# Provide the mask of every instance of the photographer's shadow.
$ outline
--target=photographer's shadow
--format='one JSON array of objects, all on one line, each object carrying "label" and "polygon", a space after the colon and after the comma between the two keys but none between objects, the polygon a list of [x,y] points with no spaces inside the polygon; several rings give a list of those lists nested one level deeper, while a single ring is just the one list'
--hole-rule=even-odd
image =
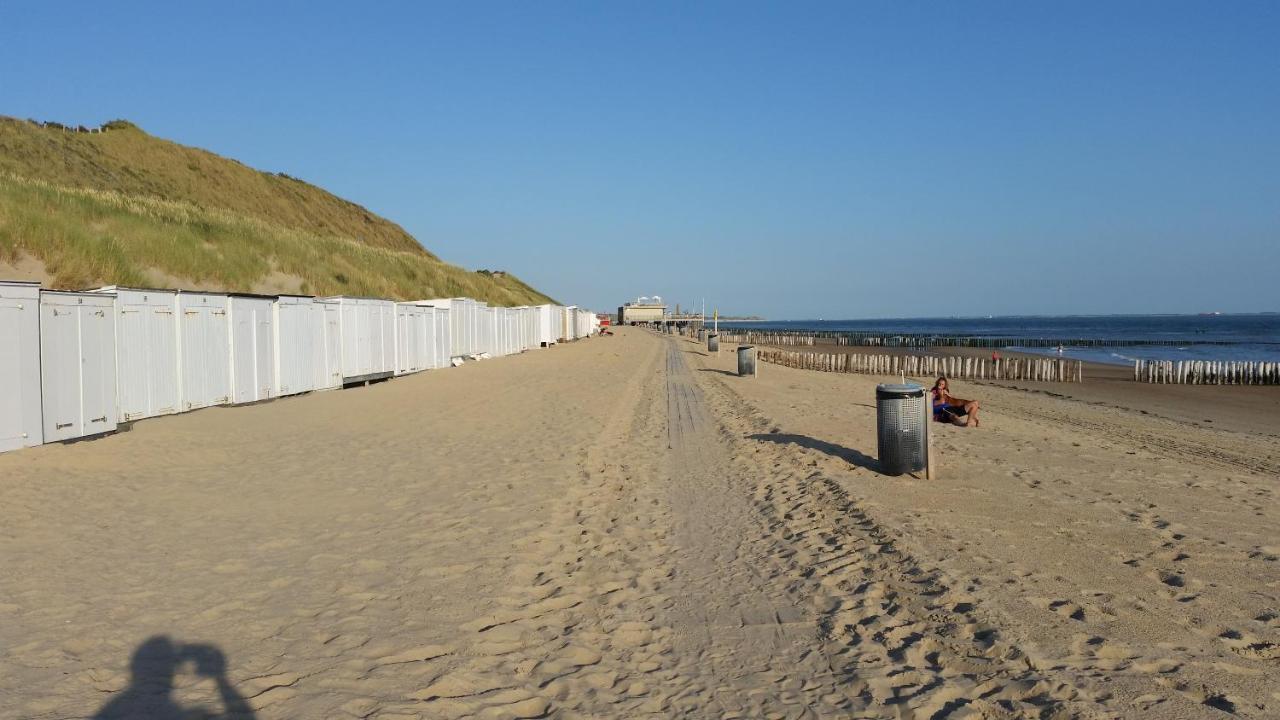
[{"label": "photographer's shadow", "polygon": [[[155,636],[140,644],[132,656],[130,685],[107,703],[93,716],[93,720],[189,720],[193,718],[233,718],[237,720],[252,720],[255,716],[247,702],[230,684],[227,678],[225,657],[215,646],[198,644],[178,645],[165,636]],[[173,697],[175,675],[180,667],[187,662],[193,663],[196,673],[214,680],[222,703],[222,711],[200,708],[182,708]]]}]

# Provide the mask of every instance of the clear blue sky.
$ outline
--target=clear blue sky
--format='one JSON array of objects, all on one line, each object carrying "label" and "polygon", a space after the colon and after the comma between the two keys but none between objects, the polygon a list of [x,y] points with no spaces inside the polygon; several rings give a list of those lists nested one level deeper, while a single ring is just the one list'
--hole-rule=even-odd
[{"label": "clear blue sky", "polygon": [[[1280,2],[726,3],[653,2],[389,3],[59,3],[10,1],[0,8],[0,114],[90,124],[122,116],[158,135],[312,181],[400,223],[437,255],[464,266],[509,269],[562,300],[604,309],[641,294],[784,318],[1280,310]],[[913,287],[925,262],[939,269],[929,288]]]}]

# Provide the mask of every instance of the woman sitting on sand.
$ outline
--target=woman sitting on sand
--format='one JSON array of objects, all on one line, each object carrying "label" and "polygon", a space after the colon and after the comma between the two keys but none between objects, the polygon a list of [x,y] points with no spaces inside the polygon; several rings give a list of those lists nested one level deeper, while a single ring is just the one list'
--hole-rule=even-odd
[{"label": "woman sitting on sand", "polygon": [[966,417],[965,426],[979,426],[979,421],[977,415],[979,408],[979,403],[975,401],[956,398],[948,393],[948,381],[946,377],[938,377],[932,390],[932,405],[935,420],[945,422],[956,422],[962,416]]}]

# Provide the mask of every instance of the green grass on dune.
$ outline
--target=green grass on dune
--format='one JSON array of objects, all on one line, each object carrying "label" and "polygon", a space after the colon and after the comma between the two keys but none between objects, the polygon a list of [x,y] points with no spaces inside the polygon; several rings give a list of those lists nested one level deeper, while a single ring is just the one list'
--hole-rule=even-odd
[{"label": "green grass on dune", "polygon": [[108,122],[106,131],[94,133],[70,131],[0,116],[0,172],[70,187],[112,191],[125,194],[188,202],[199,207],[218,208],[319,235],[353,238],[366,245],[430,254],[404,229],[358,205],[305,182],[283,174],[264,172],[204,150],[153,137],[128,121]]},{"label": "green grass on dune", "polygon": [[336,234],[285,226],[232,210],[204,207],[192,202],[59,184],[10,174],[0,174],[0,258],[12,261],[25,254],[40,260],[58,288],[81,288],[101,284],[149,286],[155,284],[156,272],[203,287],[250,293],[280,274],[301,279],[300,293],[320,295],[363,295],[403,300],[466,295],[498,305],[541,304],[552,300],[511,275],[497,276],[469,271],[443,262],[421,250],[405,250],[373,245]]}]

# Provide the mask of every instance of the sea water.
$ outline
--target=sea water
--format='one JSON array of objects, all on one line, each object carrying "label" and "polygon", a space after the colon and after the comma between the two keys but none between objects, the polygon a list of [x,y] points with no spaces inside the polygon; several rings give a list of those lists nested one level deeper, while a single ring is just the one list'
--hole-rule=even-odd
[{"label": "sea water", "polygon": [[[1134,344],[1094,347],[1064,346],[1061,357],[1116,364],[1131,364],[1134,359],[1163,360],[1280,361],[1280,313],[1255,314],[1180,315],[1042,316],[1009,316],[978,318],[932,318],[865,320],[817,320],[750,322],[721,322],[724,327],[766,330],[808,331],[867,331],[888,334],[929,334],[949,337],[1055,339],[1167,342],[1186,341],[1186,345],[1152,345]],[[1054,356],[1060,355],[1055,348],[1024,348],[1011,343],[1007,349]],[[1222,344],[1201,344],[1209,341]]]}]

